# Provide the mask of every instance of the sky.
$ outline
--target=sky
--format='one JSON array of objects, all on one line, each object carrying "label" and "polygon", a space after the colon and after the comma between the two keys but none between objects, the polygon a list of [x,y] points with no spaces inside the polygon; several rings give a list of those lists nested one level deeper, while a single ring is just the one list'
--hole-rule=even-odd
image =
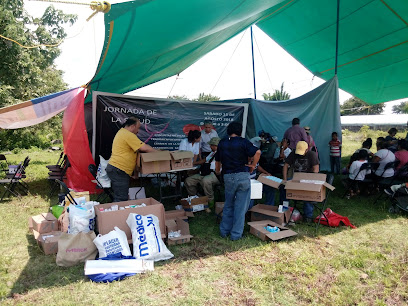
[{"label": "sky", "polygon": [[[184,96],[191,99],[197,98],[200,93],[210,94],[220,97],[221,100],[254,97],[250,32],[249,28],[207,54],[180,74],[128,93],[135,96],[141,96],[165,98],[173,95]],[[71,4],[61,4],[55,3],[55,7],[62,10],[66,13],[77,14],[78,20],[74,26],[67,28],[68,37],[61,46],[62,54],[56,61],[57,68],[64,71],[63,78],[70,88],[77,87],[87,83],[93,76],[96,70],[104,40],[104,33],[103,14],[99,13],[88,22],[86,20],[93,12],[88,6]],[[284,83],[284,90],[290,94],[292,98],[300,96],[324,83],[324,81],[314,76],[290,55],[258,28],[253,26],[256,90],[256,99],[262,99],[262,93],[272,93]],[[25,9],[31,16],[41,16],[44,12],[49,3],[25,0]],[[340,89],[339,96],[341,104],[352,96]],[[400,102],[387,102],[384,114],[390,114],[392,106]]]}]

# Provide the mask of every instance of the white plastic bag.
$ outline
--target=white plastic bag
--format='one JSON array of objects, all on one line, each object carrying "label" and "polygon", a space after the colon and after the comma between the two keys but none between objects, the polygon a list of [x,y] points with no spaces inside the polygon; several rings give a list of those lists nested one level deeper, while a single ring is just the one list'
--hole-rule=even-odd
[{"label": "white plastic bag", "polygon": [[69,222],[68,233],[72,234],[76,234],[80,232],[84,232],[87,233],[94,230],[95,214],[94,205],[91,204],[77,205],[70,204],[68,208],[69,212]]},{"label": "white plastic bag", "polygon": [[98,235],[93,241],[98,249],[100,259],[109,255],[120,253],[124,256],[131,256],[129,245],[127,241],[127,237],[125,232],[121,230],[117,227],[114,227],[114,230],[110,231],[107,235]]},{"label": "white plastic bag", "polygon": [[102,186],[100,187],[106,188],[110,188],[111,186],[111,181],[108,175],[107,176],[106,168],[108,164],[109,161],[104,159],[103,157],[99,155],[100,159],[100,163],[97,170],[97,174],[96,178]]},{"label": "white plastic bag", "polygon": [[138,259],[148,259],[156,261],[171,259],[174,256],[167,248],[163,241],[162,241],[158,218],[152,214],[144,216],[134,213],[130,213],[126,221],[132,232],[133,250],[134,257]]}]

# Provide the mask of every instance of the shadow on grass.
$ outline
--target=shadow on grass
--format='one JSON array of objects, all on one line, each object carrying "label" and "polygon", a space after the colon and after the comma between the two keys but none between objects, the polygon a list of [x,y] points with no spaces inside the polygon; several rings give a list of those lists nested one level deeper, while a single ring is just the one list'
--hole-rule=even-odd
[{"label": "shadow on grass", "polygon": [[63,268],[56,265],[56,255],[46,255],[41,251],[32,234],[26,234],[27,244],[27,248],[29,255],[28,261],[9,293],[9,298],[18,299],[19,295],[23,294],[31,290],[64,286],[84,279],[83,272],[83,264],[68,268]]}]

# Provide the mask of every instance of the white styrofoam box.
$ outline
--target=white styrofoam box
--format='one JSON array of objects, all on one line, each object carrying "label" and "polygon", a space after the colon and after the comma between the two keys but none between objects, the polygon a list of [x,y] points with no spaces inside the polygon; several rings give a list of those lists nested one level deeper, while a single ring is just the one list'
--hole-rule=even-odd
[{"label": "white styrofoam box", "polygon": [[252,179],[251,180],[251,199],[262,199],[262,192],[263,184],[256,180]]}]

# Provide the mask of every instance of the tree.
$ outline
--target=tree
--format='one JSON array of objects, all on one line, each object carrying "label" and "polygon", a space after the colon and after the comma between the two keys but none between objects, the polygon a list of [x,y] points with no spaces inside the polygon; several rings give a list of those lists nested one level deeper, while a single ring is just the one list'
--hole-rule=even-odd
[{"label": "tree", "polygon": [[194,99],[194,101],[208,102],[211,101],[219,101],[220,99],[220,97],[211,95],[211,94],[200,93],[198,97],[199,98]]},{"label": "tree", "polygon": [[384,103],[374,104],[376,105],[370,105],[362,100],[356,97],[352,97],[344,102],[340,107],[341,114],[342,116],[351,115],[370,115],[381,114],[383,111],[385,106]]},{"label": "tree", "polygon": [[34,18],[25,13],[22,0],[0,0],[0,33],[4,36],[13,40],[24,46],[33,46],[42,45],[34,48],[25,48],[14,42],[1,38],[0,41],[0,107],[12,104],[66,89],[67,85],[62,78],[62,71],[55,69],[54,60],[60,55],[61,51],[56,45],[67,36],[66,35],[63,25],[68,24],[73,24],[77,17],[74,15],[67,15],[52,6],[48,7],[41,18]]},{"label": "tree", "polygon": [[406,102],[401,102],[401,103],[392,107],[392,112],[398,114],[408,114],[408,101],[404,101]]},{"label": "tree", "polygon": [[264,100],[275,101],[281,101],[290,99],[290,94],[284,91],[284,83],[281,84],[281,89],[279,90],[274,90],[276,91],[272,94],[268,93],[263,93],[263,96]]}]

